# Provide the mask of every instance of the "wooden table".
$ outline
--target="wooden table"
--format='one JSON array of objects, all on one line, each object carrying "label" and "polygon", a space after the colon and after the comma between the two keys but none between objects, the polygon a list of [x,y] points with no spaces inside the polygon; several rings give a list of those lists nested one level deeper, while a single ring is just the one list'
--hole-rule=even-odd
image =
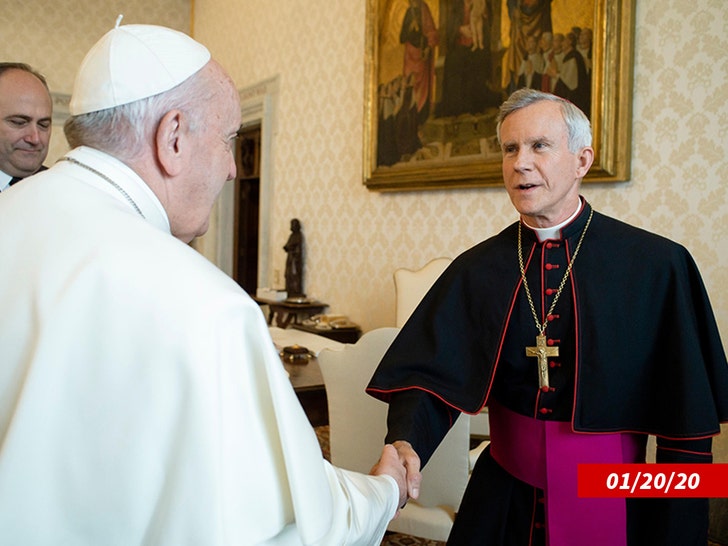
[{"label": "wooden table", "polygon": [[[283,365],[288,373],[291,384],[312,425],[319,426],[328,424],[328,412],[326,392],[324,381],[317,359],[314,357],[302,363],[292,363],[281,357]],[[336,349],[344,347],[341,343],[321,336],[291,328],[285,329],[278,327],[270,327],[271,337],[278,351],[282,352],[285,346],[297,345],[308,348],[313,354],[317,354],[324,349]]]},{"label": "wooden table", "polygon": [[328,306],[328,304],[315,300],[300,302],[296,302],[285,300],[279,301],[253,297],[254,300],[261,305],[266,305],[269,307],[268,324],[272,326],[274,318],[276,318],[276,325],[282,328],[286,328],[292,323],[299,323],[300,316],[306,318],[323,312]]},{"label": "wooden table", "polygon": [[292,324],[292,328],[328,338],[344,343],[355,344],[361,336],[361,329],[357,326],[338,328],[322,329],[305,324]]},{"label": "wooden table", "polygon": [[314,356],[306,364],[290,363],[282,359],[283,363],[295,392],[313,427],[328,425],[328,410],[326,392],[323,377],[317,360]]}]

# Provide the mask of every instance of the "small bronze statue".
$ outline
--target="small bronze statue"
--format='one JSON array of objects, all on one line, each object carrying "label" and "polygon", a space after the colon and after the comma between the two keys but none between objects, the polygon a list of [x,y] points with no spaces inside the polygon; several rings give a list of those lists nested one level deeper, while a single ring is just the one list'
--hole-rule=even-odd
[{"label": "small bronze statue", "polygon": [[291,234],[285,246],[283,247],[287,254],[285,273],[285,286],[288,298],[306,297],[303,288],[303,255],[304,239],[299,220],[294,218],[290,224]]}]

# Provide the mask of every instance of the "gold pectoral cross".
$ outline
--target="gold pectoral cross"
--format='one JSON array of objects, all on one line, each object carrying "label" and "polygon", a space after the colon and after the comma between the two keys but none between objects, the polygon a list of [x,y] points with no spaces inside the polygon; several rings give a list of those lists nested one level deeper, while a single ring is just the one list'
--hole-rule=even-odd
[{"label": "gold pectoral cross", "polygon": [[526,357],[538,357],[539,375],[539,388],[549,388],[548,367],[548,357],[554,357],[559,355],[559,351],[558,347],[548,347],[546,343],[546,339],[545,335],[538,335],[536,338],[536,347],[526,347]]}]

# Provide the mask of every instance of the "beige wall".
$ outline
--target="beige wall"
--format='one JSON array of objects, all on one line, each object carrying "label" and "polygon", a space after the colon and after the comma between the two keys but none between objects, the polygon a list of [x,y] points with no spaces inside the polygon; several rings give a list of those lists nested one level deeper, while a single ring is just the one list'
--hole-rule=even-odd
[{"label": "beige wall", "polygon": [[[119,14],[124,14],[123,24],[141,23],[160,24],[186,32],[190,31],[191,0],[88,0],[43,0],[30,2],[23,0],[0,0],[0,60],[26,62],[44,74],[53,93],[70,96],[76,71],[88,49],[104,34],[113,27]],[[51,164],[68,149],[60,124],[54,123],[47,165]],[[61,103],[55,110],[63,109],[65,105]]]},{"label": "beige wall", "polygon": [[119,13],[124,15],[123,24],[139,23],[162,24],[186,32],[190,30],[190,0],[104,0],[44,0],[29,2],[22,0],[0,0],[0,59],[26,62],[37,68],[45,75],[52,90],[61,93],[70,93],[77,68],[88,49],[105,33],[113,27]]},{"label": "beige wall", "polygon": [[[272,173],[274,188],[271,262],[282,270],[285,256],[281,248],[287,238],[289,218],[300,218],[308,244],[306,292],[330,303],[332,312],[346,313],[366,329],[394,324],[392,271],[398,266],[419,267],[432,257],[455,255],[514,221],[516,217],[503,189],[484,189],[388,194],[370,192],[361,185],[362,169],[365,2],[310,0],[304,4],[273,0],[195,0],[195,36],[210,47],[215,55],[228,68],[241,88],[278,75],[280,79]],[[583,193],[599,210],[677,240],[691,249],[705,278],[723,334],[728,342],[728,189],[724,178],[728,165],[728,80],[723,43],[728,3],[703,0],[668,0],[660,2],[638,2],[637,13],[632,180],[621,185],[585,185]]]}]

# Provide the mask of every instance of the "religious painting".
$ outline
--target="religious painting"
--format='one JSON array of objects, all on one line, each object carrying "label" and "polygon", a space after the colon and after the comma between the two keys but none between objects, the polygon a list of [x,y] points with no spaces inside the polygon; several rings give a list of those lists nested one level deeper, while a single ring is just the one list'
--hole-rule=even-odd
[{"label": "religious painting", "polygon": [[529,87],[560,95],[580,107],[591,120],[594,137],[595,162],[584,182],[614,182],[628,180],[630,169],[632,76],[635,0],[367,0],[367,21],[365,109],[364,183],[371,190],[391,191],[494,186],[501,185],[501,154],[496,135],[496,118],[499,106],[516,88]]}]

